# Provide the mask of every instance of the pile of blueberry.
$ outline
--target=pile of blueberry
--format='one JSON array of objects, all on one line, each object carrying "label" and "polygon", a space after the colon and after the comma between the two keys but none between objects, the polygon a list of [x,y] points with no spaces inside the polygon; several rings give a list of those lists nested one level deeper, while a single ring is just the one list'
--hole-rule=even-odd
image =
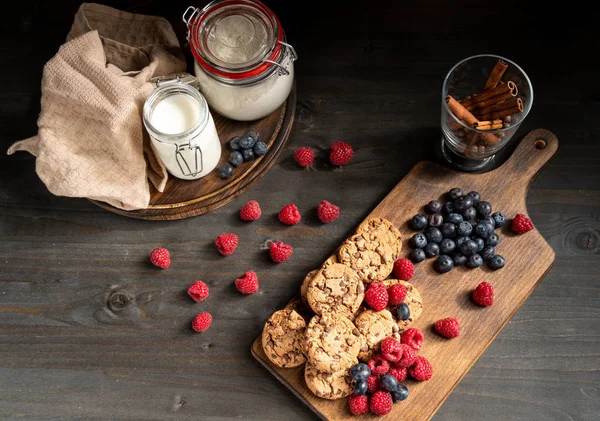
[{"label": "pile of blueberry", "polygon": [[268,151],[268,147],[266,143],[259,141],[259,134],[255,132],[249,132],[241,136],[234,136],[229,142],[229,147],[231,151],[228,162],[220,164],[217,170],[219,176],[225,179],[230,177],[234,174],[234,169],[240,165],[245,161],[249,161],[261,156],[264,156]]},{"label": "pile of blueberry", "polygon": [[499,242],[499,236],[493,231],[506,223],[506,217],[500,212],[492,213],[491,203],[480,200],[480,194],[474,190],[464,195],[462,188],[453,188],[446,195],[446,201],[443,205],[439,200],[431,200],[425,208],[429,216],[418,214],[412,218],[409,225],[415,230],[424,230],[424,233],[417,233],[411,239],[411,245],[413,249],[409,258],[415,263],[421,262],[427,258],[438,256],[433,268],[442,273],[450,272],[454,266],[465,265],[470,268],[476,268],[482,266],[485,260],[490,269],[495,270],[502,268],[505,264],[505,259],[500,255],[496,254],[495,249]]}]

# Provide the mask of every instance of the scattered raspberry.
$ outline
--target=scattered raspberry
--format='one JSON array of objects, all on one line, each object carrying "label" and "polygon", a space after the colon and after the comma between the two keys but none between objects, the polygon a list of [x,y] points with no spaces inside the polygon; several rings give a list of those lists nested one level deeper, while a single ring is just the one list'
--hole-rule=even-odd
[{"label": "scattered raspberry", "polygon": [[409,281],[414,275],[414,266],[411,260],[404,258],[400,258],[394,262],[393,271],[394,275],[400,280]]},{"label": "scattered raspberry", "polygon": [[458,319],[454,318],[444,318],[435,322],[434,327],[436,331],[441,335],[447,338],[454,338],[460,336],[460,325]]},{"label": "scattered raspberry", "polygon": [[246,295],[254,293],[258,291],[259,287],[257,274],[253,271],[248,271],[239,278],[235,280],[235,285],[239,292]]},{"label": "scattered raspberry", "polygon": [[392,408],[393,403],[391,395],[388,391],[379,390],[374,393],[371,397],[370,402],[370,409],[373,414],[378,415],[385,415],[390,413]]},{"label": "scattered raspberry", "polygon": [[301,147],[295,151],[293,155],[296,162],[302,167],[306,167],[310,165],[313,161],[315,155],[313,151],[310,147]]},{"label": "scattered raspberry", "polygon": [[426,381],[432,378],[432,367],[430,363],[426,358],[422,356],[418,356],[415,361],[415,362],[408,370],[408,374],[416,380],[421,381]]},{"label": "scattered raspberry", "polygon": [[406,297],[407,291],[405,286],[400,284],[390,286],[387,290],[388,292],[389,300],[388,305],[393,306],[397,306],[402,303],[403,303]]},{"label": "scattered raspberry", "polygon": [[522,214],[517,214],[514,218],[511,224],[511,229],[514,233],[519,234],[523,234],[527,232],[532,230],[534,227],[531,220]]},{"label": "scattered raspberry", "polygon": [[349,397],[349,406],[350,412],[354,415],[362,415],[367,413],[369,409],[368,397],[365,395],[359,395],[351,394]]},{"label": "scattered raspberry", "polygon": [[171,262],[170,258],[170,254],[168,250],[164,248],[156,248],[151,251],[150,256],[151,263],[155,266],[160,268],[165,269],[169,267]]},{"label": "scattered raspberry", "polygon": [[388,373],[395,377],[398,382],[402,382],[405,381],[407,376],[408,370],[406,367],[399,367],[393,366],[389,369]]},{"label": "scattered raspberry", "polygon": [[422,333],[419,329],[415,328],[409,328],[401,334],[401,343],[409,346],[416,351],[420,349],[423,343],[424,338]]},{"label": "scattered raspberry", "polygon": [[367,364],[373,374],[378,375],[382,375],[388,372],[390,365],[388,361],[381,355],[376,355],[370,359]]},{"label": "scattered raspberry", "polygon": [[368,377],[366,381],[368,386],[367,393],[371,394],[378,390],[380,385],[380,383],[379,376],[373,374],[369,377]]},{"label": "scattered raspberry", "polygon": [[301,219],[301,215],[298,209],[295,204],[289,204],[284,206],[279,213],[279,220],[283,223],[287,225],[294,225],[298,223]]},{"label": "scattered raspberry", "polygon": [[201,332],[205,331],[211,326],[212,322],[212,317],[210,313],[206,312],[202,312],[195,317],[192,323],[192,327],[194,331],[199,332]]},{"label": "scattered raspberry", "polygon": [[209,289],[207,285],[202,280],[198,280],[189,287],[187,291],[188,294],[196,303],[205,299],[209,296]]},{"label": "scattered raspberry", "polygon": [[333,165],[339,166],[344,165],[350,162],[354,154],[354,150],[348,143],[339,141],[338,142],[334,142],[329,146],[331,147],[330,160]]},{"label": "scattered raspberry", "polygon": [[494,290],[491,284],[485,282],[481,282],[472,293],[472,297],[475,302],[481,306],[492,306],[494,301]]},{"label": "scattered raspberry", "polygon": [[403,354],[402,348],[403,346],[398,340],[392,337],[386,337],[381,343],[381,352],[384,358],[390,362],[395,362],[401,359]]},{"label": "scattered raspberry", "polygon": [[409,367],[415,362],[416,356],[416,352],[413,348],[406,344],[401,344],[401,356],[395,363],[395,367]]},{"label": "scattered raspberry", "polygon": [[227,256],[231,255],[237,247],[239,239],[236,234],[229,233],[225,233],[216,237],[215,244],[218,250],[222,255]]},{"label": "scattered raspberry", "polygon": [[339,216],[340,212],[339,207],[325,200],[323,200],[318,206],[317,210],[319,219],[324,223],[328,223],[334,221]]},{"label": "scattered raspberry", "polygon": [[272,242],[269,247],[270,247],[270,256],[273,261],[279,263],[283,262],[291,256],[293,252],[293,248],[289,245],[282,242]]},{"label": "scattered raspberry", "polygon": [[[365,302],[375,311],[380,311],[386,308],[388,303],[388,292],[383,283],[377,283],[373,283],[366,292],[364,298]],[[382,284],[378,286],[377,284]]]},{"label": "scattered raspberry", "polygon": [[260,206],[258,202],[254,200],[251,200],[245,204],[240,211],[240,219],[247,221],[252,221],[256,220],[261,216],[262,212]]}]

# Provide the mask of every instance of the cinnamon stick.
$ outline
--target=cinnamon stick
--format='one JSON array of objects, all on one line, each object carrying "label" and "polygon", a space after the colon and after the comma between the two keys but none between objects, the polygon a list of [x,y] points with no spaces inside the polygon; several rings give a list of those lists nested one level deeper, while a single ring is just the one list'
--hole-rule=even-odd
[{"label": "cinnamon stick", "polygon": [[472,126],[478,130],[492,130],[499,129],[503,127],[503,120],[499,119],[495,120],[479,121]]},{"label": "cinnamon stick", "polygon": [[486,91],[497,86],[508,67],[508,64],[501,59],[499,59],[494,67],[491,72],[489,76],[483,89],[483,91]]},{"label": "cinnamon stick", "polygon": [[[454,116],[458,119],[462,121],[467,125],[473,127],[473,125],[480,121],[472,114],[454,98],[452,96],[448,95],[445,100],[446,100],[448,107]],[[494,142],[495,138],[494,134],[488,133],[478,133],[477,136],[471,137],[467,136],[467,149],[472,145],[479,135],[486,142]]]},{"label": "cinnamon stick", "polygon": [[508,99],[514,98],[516,95],[516,91],[508,91],[482,101],[472,104],[466,107],[470,111],[476,114],[479,110],[479,109],[488,107],[502,102]]},{"label": "cinnamon stick", "polygon": [[[518,89],[515,83],[511,81],[506,82],[494,88],[490,89],[463,101],[461,103],[464,107],[468,108],[474,104],[477,104],[494,97],[502,95],[507,95],[507,92],[511,93],[507,96],[516,96],[518,93]],[[494,101],[498,103],[498,100]]]},{"label": "cinnamon stick", "polygon": [[[478,108],[473,111],[473,115],[480,116],[490,114],[490,113],[500,111],[505,109],[515,107],[513,106],[518,105],[519,101],[523,101],[519,98],[512,98],[493,104]],[[479,118],[481,120],[485,120],[480,118]]]},{"label": "cinnamon stick", "polygon": [[520,113],[524,111],[524,106],[523,102],[521,98],[517,98],[516,103],[511,107],[496,111],[489,112],[489,113],[478,116],[483,120],[500,119],[511,115]]}]

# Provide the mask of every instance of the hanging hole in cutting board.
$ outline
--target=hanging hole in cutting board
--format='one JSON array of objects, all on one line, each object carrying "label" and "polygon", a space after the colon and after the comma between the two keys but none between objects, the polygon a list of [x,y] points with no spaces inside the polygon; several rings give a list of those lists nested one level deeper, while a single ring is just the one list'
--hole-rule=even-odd
[{"label": "hanging hole in cutting board", "polygon": [[537,139],[535,142],[535,147],[538,149],[543,149],[547,146],[547,142],[543,139]]}]

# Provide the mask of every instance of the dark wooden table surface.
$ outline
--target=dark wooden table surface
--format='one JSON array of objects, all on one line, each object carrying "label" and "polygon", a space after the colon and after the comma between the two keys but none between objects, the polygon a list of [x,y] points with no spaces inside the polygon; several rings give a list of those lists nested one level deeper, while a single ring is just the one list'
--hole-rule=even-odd
[{"label": "dark wooden table surface", "polygon": [[[116,216],[84,200],[52,196],[35,173],[35,158],[25,153],[0,157],[0,418],[7,419],[72,420],[215,420],[238,418],[257,420],[314,420],[314,415],[250,357],[250,346],[270,314],[284,305],[297,290],[305,273],[321,263],[417,161],[439,159],[441,83],[446,72],[456,61],[473,54],[491,52],[513,59],[529,73],[535,89],[535,105],[511,146],[529,130],[541,127],[554,131],[561,142],[557,156],[533,184],[527,201],[532,220],[557,253],[555,264],[544,280],[435,416],[435,420],[554,420],[587,421],[600,419],[600,114],[597,55],[600,34],[590,12],[576,8],[526,5],[515,1],[497,3],[421,2],[288,2],[267,2],[276,11],[300,57],[297,63],[298,109],[290,141],[277,163],[257,185],[233,202],[205,216],[173,222],[147,222]],[[42,2],[20,1],[3,10],[0,77],[0,149],[6,150],[13,141],[36,134],[42,67],[64,40],[79,2]],[[346,140],[357,149],[353,162],[339,171],[318,163],[315,171],[300,171],[290,155],[302,144],[323,151],[334,140]],[[124,1],[107,3],[122,9],[168,17],[184,43],[184,29],[180,17],[188,2]],[[282,265],[271,264],[262,247],[267,239],[285,240],[294,246],[294,257]],[[260,276],[261,292],[244,298],[233,287],[233,279],[252,267]],[[235,255],[223,259],[214,251],[213,238],[225,231],[237,232],[242,242]],[[301,225],[283,229],[274,216],[285,203],[296,202],[305,215]],[[314,208],[325,198],[343,209],[337,222],[323,226],[316,219]],[[253,198],[261,203],[264,215],[257,223],[243,224],[236,216],[242,204]],[[210,283],[211,297],[198,305],[184,296],[186,287],[197,278]],[[159,245],[172,251],[172,267],[161,272],[148,264],[148,252]],[[201,310],[213,312],[214,324],[204,335],[191,332],[190,321]],[[114,293],[130,299],[124,309],[107,305]]]}]

